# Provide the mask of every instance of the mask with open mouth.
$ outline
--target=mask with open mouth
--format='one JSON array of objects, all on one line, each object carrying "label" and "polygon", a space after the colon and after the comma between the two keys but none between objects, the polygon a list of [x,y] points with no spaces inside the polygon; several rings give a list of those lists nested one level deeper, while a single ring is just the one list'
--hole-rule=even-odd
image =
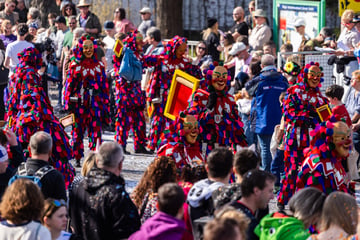
[{"label": "mask with open mouth", "polygon": [[333,142],[335,146],[335,151],[338,157],[345,157],[349,156],[349,152],[352,141],[351,138],[351,131],[347,125],[343,122],[339,121],[339,122],[334,123],[334,126],[333,131],[334,129],[333,138]]},{"label": "mask with open mouth", "polygon": [[192,115],[186,115],[186,116],[184,119],[183,125],[183,129],[185,133],[185,138],[188,143],[193,144],[195,143],[199,134],[199,124],[196,118]]},{"label": "mask with open mouth", "polygon": [[215,89],[216,91],[220,91],[224,90],[227,84],[228,74],[228,72],[226,68],[221,66],[216,66],[213,71],[212,76],[212,85]]}]

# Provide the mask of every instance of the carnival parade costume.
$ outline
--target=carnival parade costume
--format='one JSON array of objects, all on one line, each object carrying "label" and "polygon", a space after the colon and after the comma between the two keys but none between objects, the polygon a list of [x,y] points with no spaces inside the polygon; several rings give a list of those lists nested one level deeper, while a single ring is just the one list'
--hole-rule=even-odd
[{"label": "carnival parade costume", "polygon": [[[122,63],[119,58],[114,55],[114,70],[116,79],[115,84],[115,98],[117,110],[116,112],[115,133],[115,139],[121,146],[122,144],[124,151],[126,148],[127,140],[130,129],[132,129],[134,134],[134,148],[135,152],[146,153],[146,126],[144,113],[145,105],[145,93],[141,89],[141,72],[138,79],[127,79],[119,74]],[[141,37],[142,42],[142,35],[135,30],[129,34],[127,38],[124,39],[126,51],[129,51],[128,54],[132,54],[137,60],[139,64],[143,57],[138,48],[137,38]],[[142,44],[140,46],[142,49]]]},{"label": "carnival parade costume", "polygon": [[[328,100],[320,92],[321,83],[323,80],[321,70],[318,63],[311,62],[304,67],[298,77],[297,83],[289,88],[285,97],[283,104],[283,115],[286,127],[284,135],[284,153],[285,175],[281,182],[279,195],[278,196],[278,202],[283,205],[287,204],[289,200],[295,192],[296,182],[299,169],[304,160],[303,150],[310,145],[310,131],[315,128],[315,126],[321,122],[316,110],[316,108],[327,104]],[[317,68],[320,72],[314,77],[309,72],[311,68]],[[313,79],[317,80],[316,86],[312,83]]]},{"label": "carnival parade costume", "polygon": [[[232,147],[233,151],[236,151],[238,145],[243,147],[248,145],[247,144],[243,129],[243,123],[239,115],[236,103],[233,96],[227,93],[229,84],[231,77],[227,69],[219,66],[211,66],[210,69],[206,70],[207,90],[199,89],[194,93],[188,109],[189,114],[194,114],[198,115],[200,125],[203,129],[201,134],[203,143],[202,150],[206,149],[206,154],[209,154],[211,150],[218,146],[227,146]],[[217,83],[221,83],[221,88],[217,87]]]},{"label": "carnival parade costume", "polygon": [[[350,194],[354,193],[354,185],[347,179],[345,171],[341,163],[342,160],[349,155],[349,148],[352,141],[350,135],[351,132],[344,122],[338,122],[334,123],[329,121],[317,125],[316,129],[312,132],[310,134],[314,135],[309,148],[305,149],[304,152],[306,158],[300,170],[296,184],[297,190],[307,187],[315,187],[322,191],[327,195],[334,191],[342,191]],[[337,135],[341,140],[339,141],[336,140]],[[346,154],[341,155],[342,151]],[[345,151],[341,150],[343,146]],[[334,117],[332,120],[337,121]]]},{"label": "carnival parade costume", "polygon": [[78,44],[73,51],[74,55],[70,64],[64,88],[64,100],[65,108],[75,115],[75,121],[72,127],[72,140],[74,156],[78,163],[84,154],[84,150],[83,139],[86,128],[88,132],[89,146],[89,150],[95,150],[98,139],[101,144],[101,134],[102,124],[109,124],[110,120],[109,115],[110,110],[109,103],[109,85],[107,81],[103,63],[97,59],[96,50],[97,46],[94,40],[88,36],[84,36],[79,39]]},{"label": "carnival parade costume", "polygon": [[150,150],[155,150],[161,142],[160,135],[165,129],[166,125],[171,121],[164,116],[164,112],[169,90],[174,72],[176,69],[180,69],[201,80],[201,72],[199,68],[191,64],[188,59],[178,55],[176,51],[186,45],[187,39],[176,36],[166,43],[164,52],[160,55],[144,56],[144,63],[146,67],[155,67],[151,77],[146,99],[149,104],[154,103],[154,111],[153,115],[150,119],[151,126],[150,127],[149,139],[150,141],[148,146]]},{"label": "carnival parade costume", "polygon": [[189,165],[192,167],[194,167],[205,163],[205,158],[201,152],[199,140],[199,124],[195,116],[190,115],[186,115],[185,112],[181,112],[179,117],[173,122],[165,132],[165,139],[166,143],[160,147],[157,153],[158,156],[167,156],[172,157],[176,165],[177,169],[181,169],[185,165]]},{"label": "carnival parade costume", "polygon": [[15,72],[12,76],[9,83],[9,98],[6,105],[7,107],[9,128],[15,133],[23,148],[26,149],[32,135],[38,131],[44,131],[48,133],[52,136],[53,143],[52,156],[53,166],[63,174],[66,186],[67,188],[75,176],[75,170],[69,161],[72,157],[72,151],[68,137],[59,121],[55,116],[50,101],[41,84],[41,78],[37,71],[41,67],[42,61],[41,55],[37,49],[30,47],[18,54],[19,58],[19,63],[16,68]]}]

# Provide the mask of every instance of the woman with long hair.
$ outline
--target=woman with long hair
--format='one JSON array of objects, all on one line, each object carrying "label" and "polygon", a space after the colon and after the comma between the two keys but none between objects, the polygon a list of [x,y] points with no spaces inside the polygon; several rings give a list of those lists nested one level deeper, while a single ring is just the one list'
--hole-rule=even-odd
[{"label": "woman with long hair", "polygon": [[199,41],[197,45],[196,46],[195,52],[195,56],[192,60],[192,64],[201,67],[203,63],[210,64],[212,63],[212,58],[208,53],[208,49],[206,44],[205,41]]},{"label": "woman with long hair", "polygon": [[133,31],[137,28],[135,26],[130,20],[126,19],[126,12],[124,8],[116,8],[114,12],[114,19],[113,21],[115,25],[115,29],[116,33],[125,33],[125,34],[131,31]]},{"label": "woman with long hair", "polygon": [[218,27],[218,23],[217,19],[213,18],[209,18],[207,21],[207,29],[206,29],[202,32],[203,36],[203,39],[208,47],[208,52],[211,56],[213,60],[218,62],[220,58],[220,52],[223,51],[223,47],[220,44],[220,35]]}]

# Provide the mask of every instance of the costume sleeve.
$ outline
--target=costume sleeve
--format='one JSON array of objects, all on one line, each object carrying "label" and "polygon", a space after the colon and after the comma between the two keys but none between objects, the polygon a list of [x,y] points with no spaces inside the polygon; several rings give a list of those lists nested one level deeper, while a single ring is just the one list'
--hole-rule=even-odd
[{"label": "costume sleeve", "polygon": [[10,164],[15,168],[16,168],[23,162],[25,162],[23,151],[19,143],[18,145],[14,146],[10,146],[10,150],[11,158],[9,155]]},{"label": "costume sleeve", "polygon": [[65,109],[70,110],[72,110],[71,107],[70,97],[74,95],[75,92],[76,94],[76,90],[78,83],[78,77],[79,77],[81,73],[76,71],[78,67],[80,71],[80,65],[75,62],[75,60],[74,60],[69,64],[69,68],[65,83],[65,84],[63,92],[64,104]]}]

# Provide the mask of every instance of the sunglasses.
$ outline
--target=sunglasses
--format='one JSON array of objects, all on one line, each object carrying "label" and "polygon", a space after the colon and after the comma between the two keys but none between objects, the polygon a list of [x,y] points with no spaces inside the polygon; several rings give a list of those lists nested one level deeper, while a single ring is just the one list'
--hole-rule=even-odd
[{"label": "sunglasses", "polygon": [[55,199],[51,201],[51,205],[49,205],[49,206],[44,213],[44,216],[48,216],[49,211],[52,209],[51,206],[52,205],[58,208],[62,207],[63,206],[67,207],[67,206],[66,202],[62,199],[59,200]]},{"label": "sunglasses", "polygon": [[204,50],[205,52],[206,48],[202,47],[198,47],[199,50]]}]

